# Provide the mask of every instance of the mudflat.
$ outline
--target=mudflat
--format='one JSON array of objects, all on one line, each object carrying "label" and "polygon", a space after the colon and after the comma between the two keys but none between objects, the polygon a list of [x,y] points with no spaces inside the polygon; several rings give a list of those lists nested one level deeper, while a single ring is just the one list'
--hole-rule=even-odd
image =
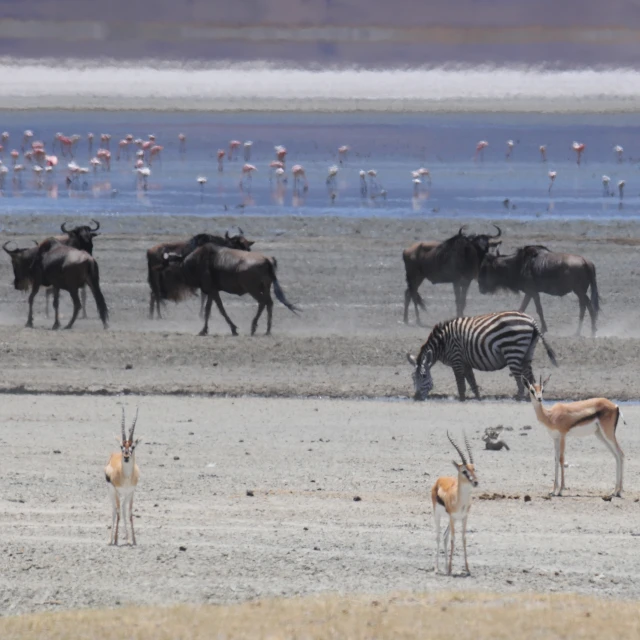
[{"label": "mudflat", "polygon": [[[479,220],[362,219],[226,216],[211,218],[158,216],[102,218],[102,235],[95,240],[94,254],[99,264],[103,291],[110,309],[110,330],[103,331],[89,293],[88,320],[79,319],[71,331],[50,331],[53,320],[45,317],[43,292],[35,300],[35,329],[26,329],[27,296],[13,289],[10,261],[7,255],[0,258],[0,391],[8,392],[182,394],[360,397],[403,397],[413,393],[406,353],[416,353],[434,324],[455,315],[453,287],[425,282],[420,290],[429,309],[421,314],[426,327],[417,327],[412,308],[409,327],[402,322],[405,281],[402,250],[416,240],[446,239],[466,223],[470,232],[496,232],[488,222]],[[552,221],[541,218],[530,221],[499,221],[503,234],[502,253],[526,244],[543,244],[554,250],[580,254],[595,262],[602,307],[597,338],[592,340],[587,317],[581,339],[574,336],[578,322],[578,301],[572,293],[563,298],[541,297],[549,329],[547,338],[557,353],[560,367],[555,371],[539,344],[534,362],[534,373],[554,371],[549,397],[581,398],[599,394],[626,400],[640,397],[640,328],[638,324],[640,269],[640,224],[634,221]],[[163,320],[149,320],[146,250],[155,244],[205,231],[217,234],[240,224],[246,236],[256,241],[255,250],[278,259],[278,277],[289,299],[303,310],[297,317],[276,301],[272,337],[247,335],[257,306],[253,300],[222,294],[223,302],[242,335],[234,338],[214,305],[209,337],[200,337],[199,298],[165,306]],[[21,247],[59,232],[60,218],[36,215],[22,218],[0,217],[1,243],[11,238]],[[482,296],[474,282],[469,290],[467,315],[519,308],[521,296],[509,293]],[[485,397],[512,398],[517,387],[506,371],[476,374]],[[434,369],[434,396],[449,397],[456,393],[452,370],[438,364]],[[67,294],[61,293],[62,322],[70,316],[71,304]],[[267,318],[262,317],[257,334],[264,332]],[[527,312],[537,317],[532,303]]]}]

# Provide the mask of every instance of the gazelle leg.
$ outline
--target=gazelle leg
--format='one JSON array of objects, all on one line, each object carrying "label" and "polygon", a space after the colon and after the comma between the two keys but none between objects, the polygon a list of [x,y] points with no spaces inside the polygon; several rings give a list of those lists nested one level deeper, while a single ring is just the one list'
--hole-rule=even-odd
[{"label": "gazelle leg", "polygon": [[436,538],[436,556],[435,561],[434,572],[437,574],[439,570],[439,557],[440,537],[441,539],[440,532],[440,515],[438,512],[436,507],[434,514],[434,518]]},{"label": "gazelle leg", "polygon": [[564,469],[565,458],[564,456],[566,440],[564,436],[560,436],[560,445],[559,460],[561,475],[561,481],[560,492],[557,494],[560,495],[565,488],[565,467]]},{"label": "gazelle leg", "polygon": [[553,488],[552,495],[558,495],[559,479],[559,467],[560,447],[560,443],[559,439],[554,439],[554,449],[555,447],[554,456],[554,484]]},{"label": "gazelle leg", "polygon": [[454,523],[453,518],[451,518],[449,528],[450,526],[450,537],[451,535],[450,551],[448,567],[448,575],[452,575],[452,564],[454,548],[455,531],[455,527]]},{"label": "gazelle leg", "polygon": [[113,545],[117,543],[117,537],[116,532],[118,509],[119,511],[119,506],[117,502],[117,496],[115,490],[111,484],[108,485],[109,496],[111,500],[112,506],[112,523],[110,535],[110,540],[109,544]]},{"label": "gazelle leg", "polygon": [[465,516],[462,523],[462,535],[464,555],[465,569],[467,574],[471,574],[469,569],[467,556],[466,537],[467,520],[468,516]]},{"label": "gazelle leg", "polygon": [[121,517],[124,530],[125,543],[129,543],[129,534],[127,524],[127,506],[128,500],[125,496],[125,498],[121,500]]},{"label": "gazelle leg", "polygon": [[596,434],[597,438],[602,441],[614,456],[616,461],[616,483],[613,495],[617,497],[620,497],[622,490],[622,479],[623,471],[624,455],[613,435],[613,441],[609,439],[602,428],[599,422]]},{"label": "gazelle leg", "polygon": [[131,532],[131,544],[135,546],[136,545],[136,541],[133,520],[133,515],[132,511],[133,501],[133,493],[129,500],[128,511],[129,509],[129,517]]}]

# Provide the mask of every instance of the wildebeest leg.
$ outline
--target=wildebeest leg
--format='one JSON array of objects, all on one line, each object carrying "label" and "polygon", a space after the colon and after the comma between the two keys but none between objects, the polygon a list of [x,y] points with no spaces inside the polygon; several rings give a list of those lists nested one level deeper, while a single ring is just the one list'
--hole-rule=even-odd
[{"label": "wildebeest leg", "polygon": [[459,284],[459,302],[458,300],[459,308],[457,313],[458,317],[464,316],[464,312],[465,308],[468,289],[470,285],[470,281],[464,281]]},{"label": "wildebeest leg", "polygon": [[585,314],[585,310],[589,310],[592,328],[592,336],[595,337],[596,333],[596,318],[594,310],[592,304],[585,292],[581,294],[578,294],[579,300],[580,309],[579,322],[578,329],[576,335],[580,335],[581,334],[583,322]]},{"label": "wildebeest leg", "polygon": [[60,326],[59,319],[59,289],[53,287],[53,305],[55,318],[54,323],[52,327],[53,330],[57,330]]},{"label": "wildebeest leg", "polygon": [[204,311],[207,298],[207,295],[203,292],[201,292],[201,305],[199,314],[200,318],[204,318]]},{"label": "wildebeest leg", "polygon": [[268,295],[268,299],[266,300],[267,312],[267,326],[266,335],[270,335],[271,331],[272,322],[273,302],[270,295]]},{"label": "wildebeest leg", "polygon": [[465,372],[463,368],[460,369],[454,368],[454,373],[458,389],[459,397],[460,401],[464,401],[466,393]]},{"label": "wildebeest leg", "polygon": [[69,292],[73,302],[73,313],[71,318],[69,322],[65,327],[65,329],[71,329],[77,317],[82,305],[81,306],[80,298],[78,294],[78,290],[72,290]]},{"label": "wildebeest leg", "polygon": [[46,287],[45,292],[45,314],[46,318],[49,318],[49,301],[51,294],[51,289]]},{"label": "wildebeest leg", "polygon": [[547,333],[547,326],[544,317],[540,299],[539,293],[536,292],[530,295],[533,297],[534,303],[541,322],[541,329],[542,333]]},{"label": "wildebeest leg", "polygon": [[[265,301],[260,300],[259,303],[258,310],[255,317],[253,318],[251,326],[251,334],[252,336],[256,333],[258,321],[266,305]],[[270,332],[267,330],[267,334]]]},{"label": "wildebeest leg", "polygon": [[82,317],[83,319],[87,319],[86,304],[86,287],[84,284],[81,289],[81,296],[82,302],[81,302],[83,314]]},{"label": "wildebeest leg", "polygon": [[208,325],[210,314],[213,299],[210,294],[207,298],[205,307],[204,316],[205,323],[202,329],[198,335],[203,336],[208,335]]},{"label": "wildebeest leg", "polygon": [[[205,329],[208,330],[208,322],[209,314],[211,306],[211,298],[215,301],[219,311],[226,321],[231,329],[232,335],[237,336],[237,327],[231,320],[227,314],[222,303],[220,296],[218,291],[213,291],[209,298],[207,302],[207,308],[205,311],[206,315],[205,324]],[[205,333],[200,335],[206,335],[206,330]]]},{"label": "wildebeest leg", "polygon": [[405,292],[404,324],[408,324],[408,308],[411,301],[413,301],[415,310],[417,325],[422,326],[419,314],[419,308],[426,310],[425,304],[422,298],[418,292],[420,286],[425,278],[416,276],[411,278],[407,277],[407,288]]},{"label": "wildebeest leg", "polygon": [[[412,297],[411,291],[410,291],[408,287],[405,291],[404,308],[404,314],[403,321],[404,319],[404,324],[408,324],[408,310]],[[416,309],[416,313],[418,313],[417,308]]]},{"label": "wildebeest leg", "polygon": [[531,300],[531,295],[527,293],[525,293],[520,307],[519,310],[522,314],[525,311]]},{"label": "wildebeest leg", "polygon": [[595,337],[597,332],[597,312],[594,308],[593,305],[587,296],[585,294],[585,302],[588,312],[589,310],[591,320],[592,330],[592,337]]},{"label": "wildebeest leg", "polygon": [[476,399],[480,400],[480,396],[479,389],[476,382],[474,373],[471,367],[467,366],[465,369],[465,377],[471,389],[475,395]]},{"label": "wildebeest leg", "polygon": [[33,301],[39,289],[39,284],[35,283],[32,285],[32,289],[28,299],[29,305],[28,319],[25,326],[31,328],[33,327]]}]

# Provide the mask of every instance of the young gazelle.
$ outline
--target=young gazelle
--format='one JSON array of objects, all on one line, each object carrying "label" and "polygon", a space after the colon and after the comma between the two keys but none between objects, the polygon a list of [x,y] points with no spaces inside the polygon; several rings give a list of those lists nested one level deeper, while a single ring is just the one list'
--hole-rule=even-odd
[{"label": "young gazelle", "polygon": [[115,436],[121,447],[121,452],[112,454],[105,469],[105,475],[112,504],[112,524],[110,544],[118,545],[118,527],[122,516],[125,533],[125,539],[129,542],[126,519],[128,514],[131,527],[132,545],[136,544],[132,513],[133,497],[139,478],[139,469],[135,461],[135,449],[140,440],[133,440],[134,432],[138,416],[137,410],[127,439],[125,432],[125,411],[122,407],[121,440]]},{"label": "young gazelle", "polygon": [[460,456],[462,465],[453,460],[453,465],[457,469],[458,477],[439,477],[433,486],[431,493],[434,515],[437,542],[435,572],[439,572],[440,524],[440,519],[448,514],[449,522],[444,534],[444,551],[446,557],[449,534],[451,538],[451,543],[447,573],[451,576],[455,531],[454,520],[462,520],[462,537],[466,572],[470,573],[467,559],[466,536],[467,519],[471,504],[471,489],[478,486],[478,482],[475,472],[472,455],[468,441],[465,435],[465,443],[469,459],[468,464],[463,453],[447,432],[447,437]]},{"label": "young gazelle", "polygon": [[[616,459],[616,483],[613,495],[620,496],[623,488],[623,471],[624,455],[616,440],[616,430],[619,419],[622,415],[618,406],[606,398],[592,398],[587,400],[568,403],[558,403],[547,409],[542,402],[544,388],[550,377],[536,384],[528,384],[533,406],[538,420],[545,426],[555,445],[555,474],[553,490],[551,494],[560,496],[565,488],[564,465],[565,440],[567,436],[581,436],[594,435],[606,445]],[[561,474],[560,485],[558,481],[558,470]]]}]

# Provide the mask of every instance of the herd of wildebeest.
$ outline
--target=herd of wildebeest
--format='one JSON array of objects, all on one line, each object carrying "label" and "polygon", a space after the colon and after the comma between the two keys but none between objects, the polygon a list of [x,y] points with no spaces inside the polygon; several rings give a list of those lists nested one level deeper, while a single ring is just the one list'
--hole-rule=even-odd
[{"label": "herd of wildebeest", "polygon": [[[519,311],[524,311],[533,298],[544,334],[547,329],[540,299],[541,292],[560,297],[574,291],[579,300],[579,335],[586,310],[590,313],[592,332],[595,336],[599,306],[595,267],[591,261],[576,255],[557,253],[541,245],[525,245],[509,255],[500,255],[501,231],[495,224],[496,234],[467,234],[464,226],[453,236],[443,241],[417,242],[403,251],[407,285],[404,302],[404,322],[408,323],[409,304],[414,303],[417,324],[421,323],[419,309],[427,309],[418,290],[425,278],[434,284],[453,283],[457,317],[463,316],[468,288],[473,280],[478,280],[480,293],[491,293],[504,289],[525,294]],[[202,233],[181,241],[159,244],[147,250],[148,278],[150,289],[149,316],[161,318],[161,305],[166,300],[179,301],[199,290],[202,295],[201,313],[206,321],[200,335],[207,334],[211,306],[213,301],[233,332],[237,336],[237,327],[226,313],[220,296],[222,292],[241,296],[249,293],[258,303],[258,309],[251,325],[251,334],[255,333],[262,311],[267,310],[267,334],[271,331],[273,302],[271,295],[272,284],[276,298],[294,313],[298,310],[285,296],[276,276],[277,259],[251,251],[254,241],[248,240],[239,227],[234,234],[221,236]],[[93,255],[93,240],[99,233],[100,223],[92,219],[91,224],[69,228],[65,222],[61,226],[62,235],[48,238],[27,248],[10,247],[11,241],[4,242],[3,248],[12,260],[15,290],[30,291],[27,327],[33,327],[33,300],[41,287],[46,287],[48,316],[48,296],[52,293],[55,318],[53,329],[60,327],[58,312],[60,290],[68,291],[73,302],[73,314],[65,328],[71,329],[81,309],[86,318],[86,285],[92,291],[103,326],[108,328],[108,307],[101,291],[98,264]]]}]

